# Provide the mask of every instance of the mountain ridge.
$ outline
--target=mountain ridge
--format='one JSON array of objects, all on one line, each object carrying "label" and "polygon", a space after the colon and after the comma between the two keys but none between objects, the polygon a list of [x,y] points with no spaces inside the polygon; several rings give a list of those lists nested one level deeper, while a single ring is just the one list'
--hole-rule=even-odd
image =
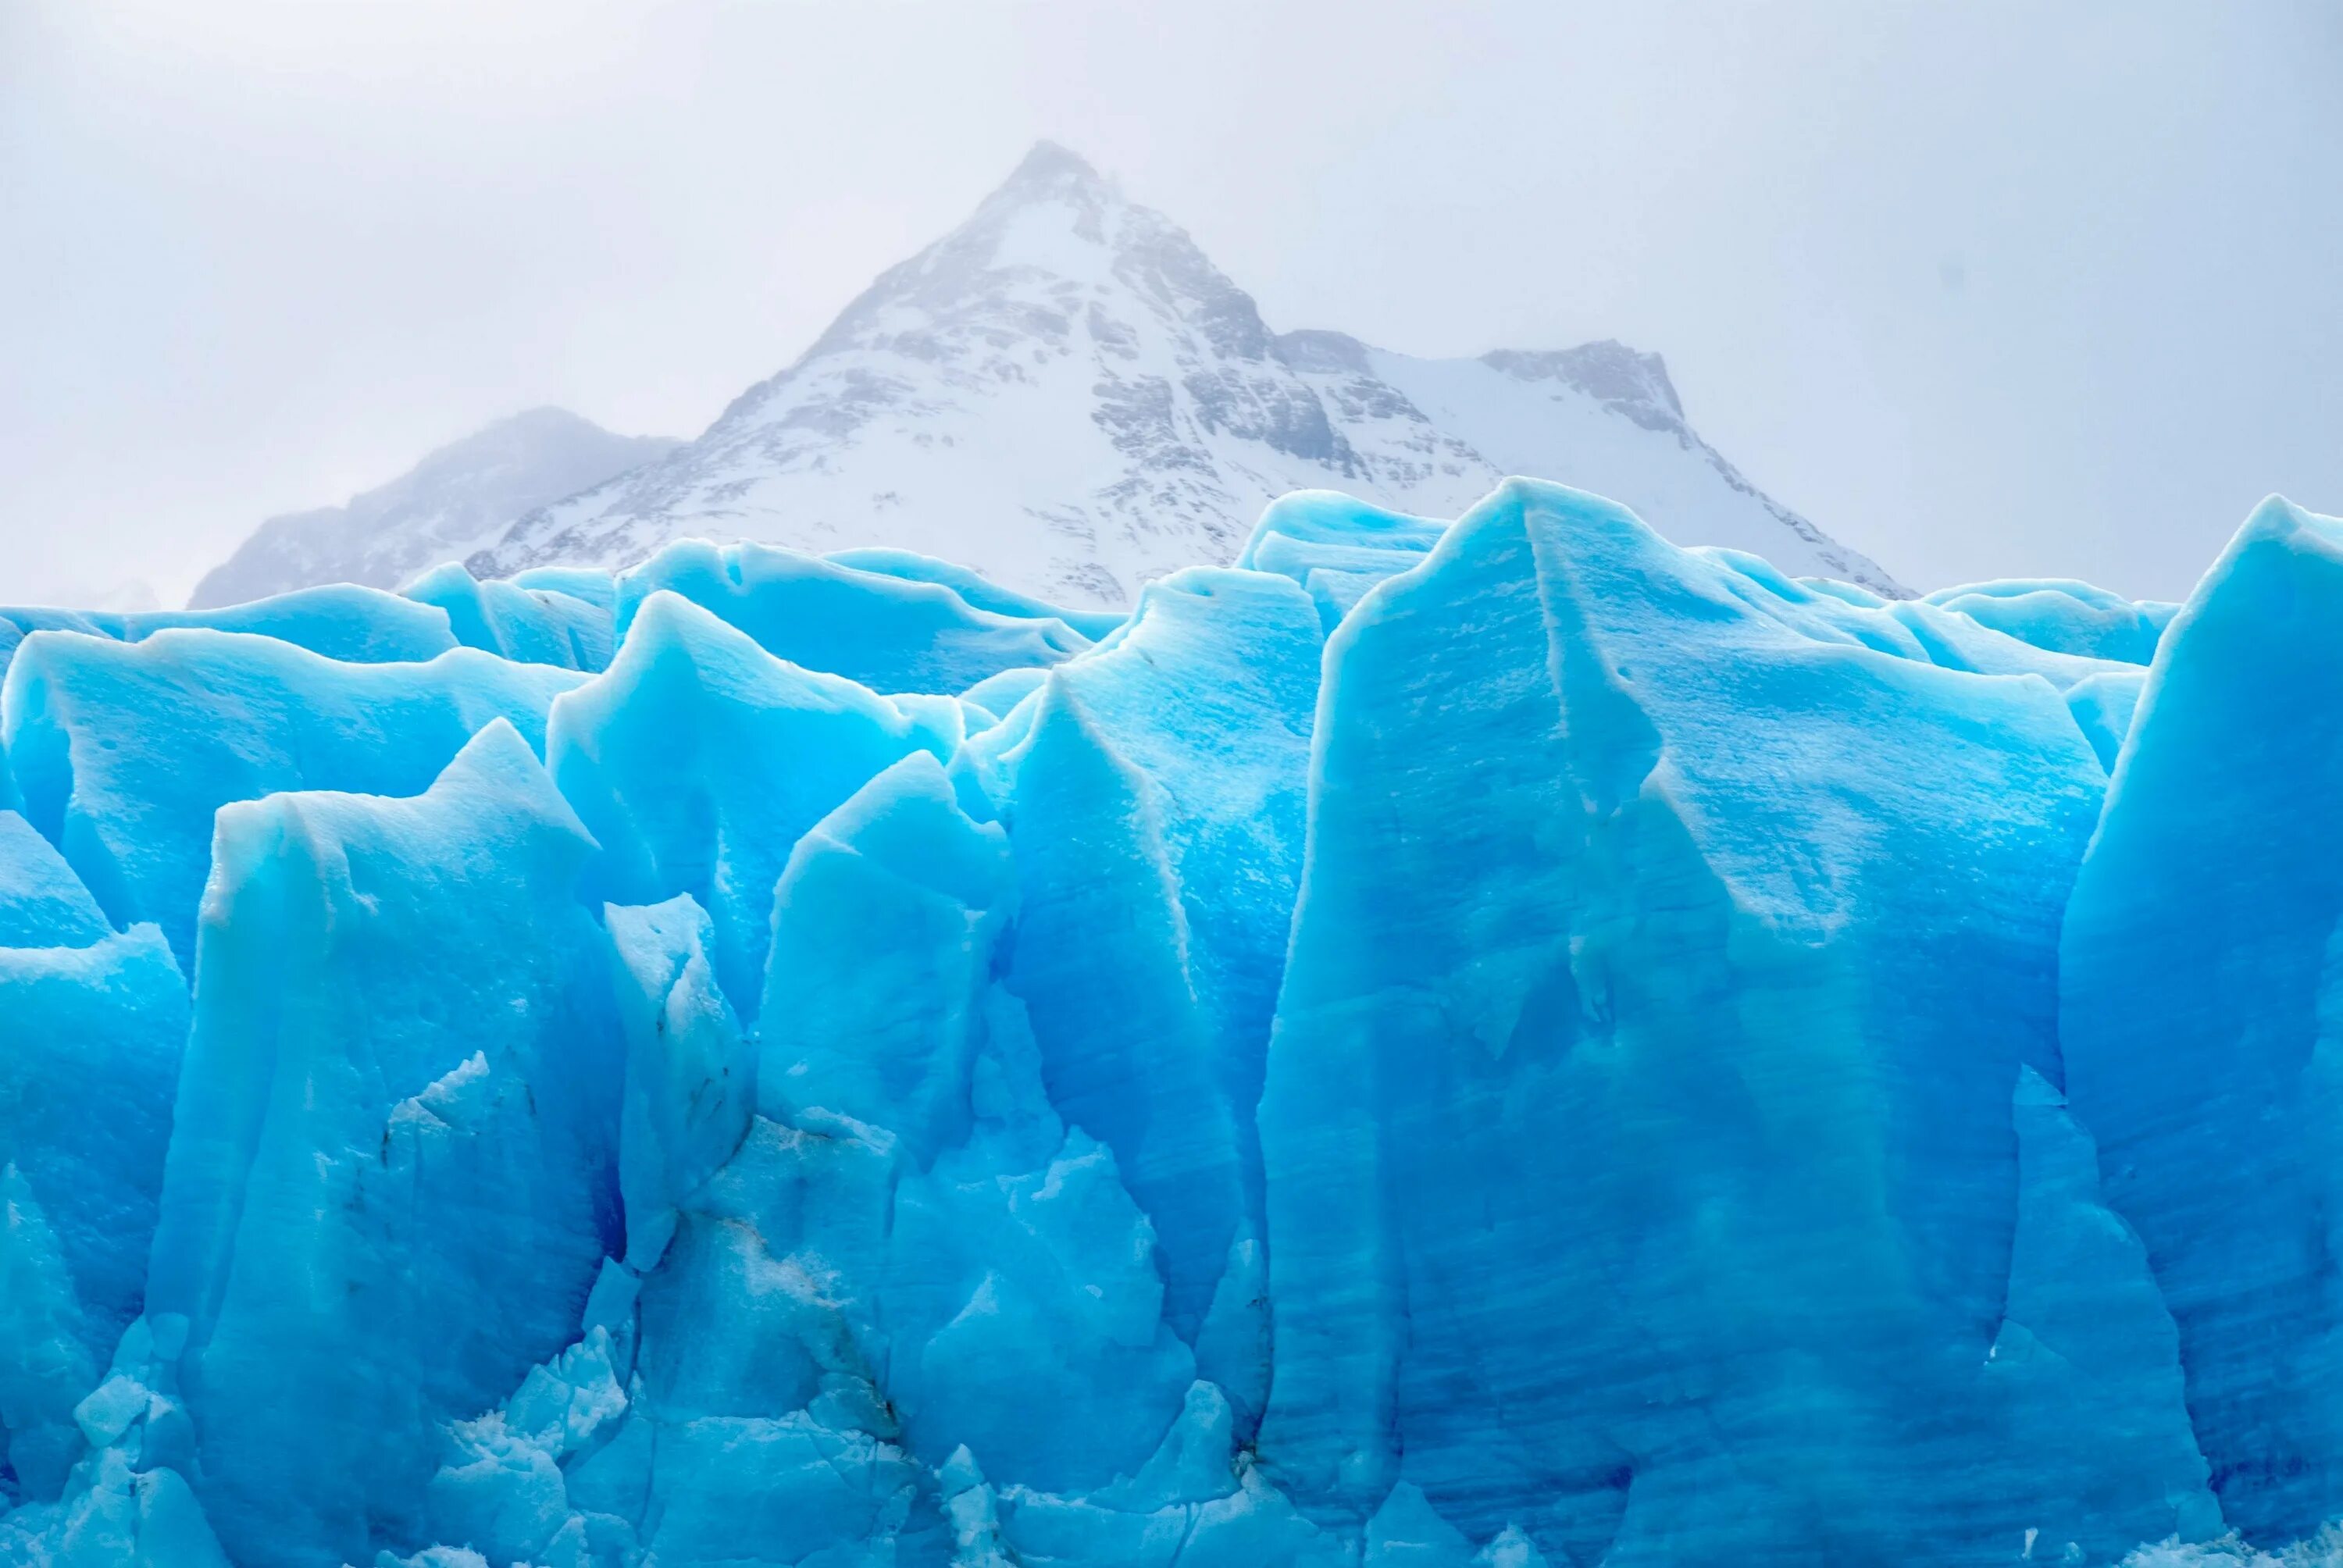
[{"label": "mountain ridge", "polygon": [[262,522],[230,558],[202,578],[187,603],[190,609],[214,608],[332,580],[395,589],[418,571],[474,549],[528,511],[663,455],[682,443],[669,437],[619,436],[565,409],[545,406],[520,411],[432,450],[404,474],[354,496],[343,505],[276,516]]},{"label": "mountain ridge", "polygon": [[1679,540],[1756,550],[1791,572],[1841,577],[1887,594],[1905,592],[1882,568],[1763,494],[1692,430],[1661,359],[1608,341],[1553,351],[1495,350],[1476,360],[1420,360],[1321,327],[1281,333],[1175,223],[1132,201],[1068,148],[1043,142],[956,229],[876,278],[794,363],[737,397],[702,436],[653,464],[526,517],[468,563],[483,577],[552,563],[630,564],[679,536],[755,539],[819,551],[872,542],[910,548],[972,567],[1024,590],[1085,604],[1125,604],[1141,583],[1190,562],[1232,559],[1265,502],[1295,488],[1328,487],[1419,515],[1456,516],[1511,473],[1553,477],[1622,499]]},{"label": "mountain ridge", "polygon": [[1185,232],[1060,145],[1042,142],[958,226],[874,279],[793,362],[735,397],[699,437],[508,514],[509,527],[439,529],[408,571],[456,555],[481,578],[546,566],[628,567],[682,537],[779,544],[820,554],[864,546],[908,548],[980,571],[1005,586],[1070,605],[1123,607],[1144,583],[1185,565],[1233,560],[1267,503],[1296,489],[1328,488],[1420,517],[1455,518],[1513,474],[1554,479],[1622,501],[1678,543],[1747,549],[1792,574],[1838,578],[1895,598],[1907,591],[1879,566],[1764,494],[1693,430],[1662,358],[1607,339],[1556,350],[1494,349],[1475,358],[1433,359],[1395,353],[1326,327],[1279,331]]}]

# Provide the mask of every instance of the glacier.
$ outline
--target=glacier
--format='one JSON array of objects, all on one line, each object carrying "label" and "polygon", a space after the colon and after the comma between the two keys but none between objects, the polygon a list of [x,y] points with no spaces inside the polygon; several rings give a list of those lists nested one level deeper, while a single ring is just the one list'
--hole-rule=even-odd
[{"label": "glacier", "polygon": [[[1263,506],[1288,491],[1324,487],[1383,506],[1455,516],[1510,473],[1537,473],[1620,499],[1683,542],[1743,546],[1788,566],[1901,596],[1889,572],[1761,490],[1693,428],[1662,358],[1606,339],[1554,351],[1496,350],[1470,359],[1417,357],[1320,327],[1281,332],[1187,233],[1064,146],[1043,141],[954,229],[880,275],[791,363],[741,392],[696,439],[599,483],[507,518],[462,558],[484,578],[552,566],[632,566],[681,538],[747,539],[827,554],[849,546],[908,546],[980,568],[996,582],[1056,601],[1124,609],[1139,586],[1183,567],[1232,560]],[[377,495],[423,494],[434,504],[382,513],[365,549],[302,551],[298,563],[321,575],[266,579],[284,587],[389,557],[446,558],[463,534],[440,519],[460,510],[483,522],[509,493],[509,464],[479,472],[480,501],[468,508],[442,453]],[[277,532],[297,518],[266,525],[207,590],[280,551]]]},{"label": "glacier", "polygon": [[1149,583],[1127,615],[1055,606],[918,555],[677,541],[632,568],[305,590],[228,610],[135,616],[0,609],[0,1560],[54,1568],[820,1568],[1110,1564],[1387,1568],[2325,1561],[2343,1507],[2343,851],[2314,807],[2343,752],[2343,522],[2266,502],[2183,607],[2056,580],[1970,585],[1909,600],[1662,538],[1629,510],[1581,490],[1510,479],[1453,522],[1307,491],[1272,503],[1232,567],[1192,566]]}]

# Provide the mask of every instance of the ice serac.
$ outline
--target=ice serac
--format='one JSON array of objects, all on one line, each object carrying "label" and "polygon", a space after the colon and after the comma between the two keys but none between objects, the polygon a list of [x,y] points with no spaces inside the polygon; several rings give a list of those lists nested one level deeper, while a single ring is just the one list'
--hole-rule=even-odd
[{"label": "ice serac", "polygon": [[1168,1316],[1237,1406],[1248,1432],[1261,1408],[1262,1174],[1252,1126],[1300,861],[1310,728],[1321,649],[1318,613],[1306,596],[1276,576],[1198,568],[1150,585],[1129,625],[1091,658],[1061,666],[1009,721],[970,746],[1015,847],[1021,912],[1011,985],[1027,1003],[1051,1098],[1070,1121],[1113,1150],[1131,1192],[1151,1217],[1161,1255]]},{"label": "ice serac", "polygon": [[[799,1131],[852,1140],[855,1159],[891,1186],[894,1221],[872,1259],[869,1313],[886,1336],[879,1392],[900,1417],[902,1440],[932,1466],[964,1446],[998,1482],[1047,1489],[1094,1485],[1142,1463],[1175,1415],[1194,1368],[1190,1351],[1162,1324],[1162,1289],[1149,1223],[1125,1190],[1112,1151],[1061,1122],[1048,1096],[1024,1010],[999,981],[1016,893],[1010,849],[1000,829],[968,819],[938,765],[917,755],[883,774],[799,844],[778,900],[769,1008],[786,1007],[792,1022],[766,1045],[759,1071],[761,1108]],[[906,936],[890,984],[865,989],[846,980],[859,966],[836,934],[887,930]],[[823,1248],[843,1261],[871,1246],[835,1205],[821,1218],[842,1233]],[[1032,1393],[1060,1411],[1060,1419],[1037,1425],[1009,1415]]]},{"label": "ice serac", "polygon": [[184,1340],[176,1374],[204,1450],[195,1484],[221,1541],[239,1563],[332,1565],[418,1536],[438,1425],[491,1404],[572,1336],[601,1258],[619,1249],[615,1152],[620,1081],[606,941],[577,894],[590,840],[514,727],[492,721],[414,799],[292,792],[222,809],[198,947],[194,1020],[178,1091],[146,1302],[148,1322]]},{"label": "ice serac", "polygon": [[950,588],[974,608],[1015,618],[1060,620],[1093,641],[1114,630],[1125,618],[1121,611],[1074,608],[1051,603],[994,582],[973,570],[908,550],[880,548],[860,548],[832,551],[826,558],[832,563],[858,570],[939,585]]},{"label": "ice serac", "polygon": [[[578,1344],[528,1374],[503,1404],[456,1427],[432,1494],[442,1539],[476,1543],[497,1560],[620,1562],[945,1564],[980,1490],[991,1533],[1015,1538],[1013,1519],[1034,1486],[1091,1485],[1143,1470],[1182,1420],[1193,1362],[1164,1325],[1148,1224],[1119,1183],[1111,1154],[1052,1113],[1021,1008],[998,980],[1016,890],[1006,835],[965,815],[939,762],[916,751],[882,771],[799,840],[777,894],[755,1116],[737,1150],[649,1236],[629,1230],[629,1265],[606,1268]],[[1128,1561],[1141,1522],[1102,1508],[1100,1561]],[[642,1119],[628,1106],[621,1169],[634,1169]],[[711,1004],[715,993],[687,962],[676,984]],[[1204,1462],[1231,1491],[1225,1433]],[[1144,1528],[1176,1541],[1181,1523],[1149,1518]],[[658,918],[675,930],[687,912],[678,902]]]},{"label": "ice serac", "polygon": [[2110,775],[2137,711],[2137,703],[2146,683],[2145,670],[2106,672],[2089,677],[2068,688],[2066,696],[2071,711]]},{"label": "ice serac", "polygon": [[605,569],[588,567],[544,566],[518,572],[508,579],[514,586],[536,591],[547,591],[565,594],[607,611],[615,608],[616,586],[613,575]]},{"label": "ice serac", "polygon": [[1421,563],[1445,530],[1445,523],[1390,511],[1332,491],[1301,491],[1281,498],[1267,508],[1235,564],[1241,568],[1275,573],[1291,578],[1311,594],[1330,632],[1373,587]]},{"label": "ice serac", "polygon": [[40,630],[69,631],[126,642],[137,642],[162,631],[191,628],[266,636],[337,660],[375,663],[426,660],[458,645],[446,614],[434,606],[369,588],[339,584],[307,588],[253,602],[208,610],[113,612],[41,608],[0,608],[0,622],[15,633],[0,649],[0,672],[4,672],[15,638]]},{"label": "ice serac", "polygon": [[[1013,910],[1011,860],[1001,829],[968,819],[934,757],[913,751],[858,792],[799,841],[776,888],[759,1080],[759,1109],[776,1121],[799,1123],[811,1115],[889,1130],[912,1168],[926,1171],[942,1150],[966,1139],[971,1116],[970,1075],[988,1033],[996,945]],[[875,947],[885,979],[869,971]]]},{"label": "ice serac", "polygon": [[2043,648],[2145,666],[2152,661],[2159,639],[2180,607],[2162,601],[2135,603],[2093,585],[2065,579],[2036,580],[2017,579],[1947,588],[1927,596],[1925,602],[1953,609]]},{"label": "ice serac", "polygon": [[116,935],[55,853],[14,814],[0,812],[0,1431],[14,1493],[30,1501],[55,1501],[82,1445],[75,1411],[92,1392],[123,1329],[139,1312],[187,1015],[186,990],[160,932],[150,924]]},{"label": "ice serac", "polygon": [[547,751],[552,775],[599,844],[587,879],[593,898],[615,903],[652,904],[688,893],[714,921],[714,972],[724,995],[744,1020],[756,1017],[770,929],[772,890],[797,839],[872,776],[916,748],[948,752],[959,735],[939,734],[886,699],[846,678],[806,669],[770,656],[747,635],[679,594],[652,594],[628,621],[624,647],[607,672],[554,702]]},{"label": "ice serac", "polygon": [[656,1261],[674,1231],[676,1205],[724,1163],[744,1137],[755,1099],[755,1060],[751,1042],[715,985],[710,956],[715,936],[707,914],[686,894],[646,909],[608,906],[604,918],[618,961],[614,970],[627,1057],[622,1099],[619,1172],[629,1262],[642,1269]]},{"label": "ice serac", "polygon": [[442,610],[457,642],[514,660],[597,672],[607,667],[613,651],[612,604],[586,598],[573,587],[548,589],[498,579],[478,582],[460,566],[450,562],[423,574],[402,589],[402,597]]},{"label": "ice serac", "polygon": [[2307,1536],[2337,1513],[2343,1488],[2343,1286],[2335,1274],[2343,1187],[2343,828],[2322,804],[2343,782],[2343,523],[2271,500],[2257,511],[2165,636],[2115,772],[2104,820],[2077,882],[2061,946],[2062,1034],[2071,1105],[2098,1140],[2112,1206],[2140,1233],[2177,1327],[2190,1411],[2225,1516],[2252,1543],[2271,1546]]},{"label": "ice serac", "polygon": [[617,625],[623,635],[647,598],[662,591],[679,594],[746,633],[770,654],[808,668],[840,675],[881,692],[956,693],[1008,669],[1051,667],[1088,647],[1091,641],[1038,605],[1009,614],[977,607],[947,583],[893,572],[868,571],[787,550],[746,544],[723,547],[691,540],[669,547],[618,579]]},{"label": "ice serac", "polygon": [[[2089,1447],[2046,1481],[2046,1499],[2061,1512],[2083,1521],[2125,1521],[2144,1508],[2152,1521],[2167,1523],[2162,1540],[2211,1541],[2226,1531],[2189,1417],[2176,1327],[2138,1235],[2108,1205],[2097,1148],[2058,1091],[2031,1067],[2021,1070],[2012,1108],[2018,1151],[2018,1203],[2004,1317],[1987,1357],[1988,1387],[2000,1379],[2010,1421],[2020,1430],[2065,1431]],[[2123,1544],[2120,1529],[2100,1523],[2083,1532],[2056,1526],[2051,1507],[2037,1513],[2058,1551],[2077,1533],[2110,1554]]]},{"label": "ice serac", "polygon": [[17,812],[0,809],[0,948],[86,947],[111,933],[105,915],[56,851]]},{"label": "ice serac", "polygon": [[[1727,565],[1671,549],[1616,507],[1568,490],[1512,482],[1452,529],[1420,568],[1372,592],[1331,640],[1313,759],[1311,843],[1259,1121],[1267,1176],[1276,1372],[1259,1451],[1271,1476],[1325,1516],[1365,1520],[1403,1483],[1476,1542],[1515,1524],[1554,1562],[1962,1561],[1967,1543],[2054,1530],[2096,1552],[2168,1533],[2190,1483],[2180,1411],[2136,1397],[2171,1373],[2151,1337],[2078,1375],[2138,1422],[2162,1422],[2167,1471],[2152,1481],[2086,1442],[2055,1401],[2014,1398],[2028,1373],[1988,1363],[2007,1314],[2023,1179],[2012,1102],[2025,1072],[2056,1081],[2058,915],[2099,806],[2102,770],[2053,687],[2036,677],[1982,678],[1843,641],[1821,607],[1771,598]],[[2114,1490],[2117,1505],[2086,1518],[2068,1503],[2087,1482]],[[2140,1294],[2137,1276],[2087,1287]]]},{"label": "ice serac", "polygon": [[419,794],[478,729],[503,717],[542,747],[547,708],[579,674],[457,648],[420,664],[337,662],[272,638],[174,628],[132,644],[47,630],[25,638],[0,689],[0,736],[26,819],[55,845],[116,926],[148,920],[160,924],[182,966],[193,973],[197,905],[212,865],[214,815],[220,806],[282,790],[334,789],[391,795]]}]

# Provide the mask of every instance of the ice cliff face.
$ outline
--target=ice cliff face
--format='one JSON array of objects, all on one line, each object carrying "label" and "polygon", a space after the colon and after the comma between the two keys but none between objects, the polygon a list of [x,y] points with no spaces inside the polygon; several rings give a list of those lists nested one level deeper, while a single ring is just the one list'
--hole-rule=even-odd
[{"label": "ice cliff face", "polygon": [[678,543],[630,570],[318,590],[176,623],[0,612],[0,1309],[1,1560],[49,1564],[1120,1565],[1480,1568],[2121,1561],[2145,1543],[2278,1548],[2343,1512],[2334,1027],[2343,875],[2318,787],[2336,759],[2343,522],[2268,503],[2184,607],[2136,605],[2077,583],[1987,584],[1899,602],[1729,551],[1678,549],[1608,500],[1513,481],[1448,526],[1316,491],[1276,502],[1229,568],[1191,568],[1149,586],[1129,619],[1064,611],[922,557]]},{"label": "ice cliff face", "polygon": [[1071,153],[1043,144],[960,228],[880,278],[793,367],[742,395],[702,437],[660,461],[524,518],[470,562],[483,578],[548,564],[631,565],[679,537],[758,540],[822,552],[864,544],[905,547],[979,569],[997,582],[1074,604],[1127,607],[1140,584],[1183,566],[1232,559],[1267,501],[1294,488],[1330,487],[1403,511],[1453,517],[1509,473],[1547,477],[1621,498],[1678,542],[1760,551],[1788,568],[1900,593],[1882,569],[1758,492],[1689,428],[1659,358],[1604,342],[1554,354],[1494,353],[1476,360],[1424,360],[1382,351],[1334,332],[1272,333],[1253,303],[1164,216],[1128,201]]},{"label": "ice cliff face", "polygon": [[356,497],[345,506],[282,516],[265,521],[230,559],[206,576],[189,602],[196,610],[231,606],[313,586],[340,583],[393,588],[427,567],[462,557],[500,535],[515,518],[648,462],[679,445],[666,438],[618,437],[569,412],[548,407],[511,417],[429,455],[405,476]]}]

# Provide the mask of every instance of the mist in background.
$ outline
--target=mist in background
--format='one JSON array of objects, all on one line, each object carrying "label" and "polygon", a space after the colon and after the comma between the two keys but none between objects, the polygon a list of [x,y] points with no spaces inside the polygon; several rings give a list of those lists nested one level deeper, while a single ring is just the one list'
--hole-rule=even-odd
[{"label": "mist in background", "polygon": [[1460,5],[518,4],[302,0],[0,0],[0,600],[86,598],[141,578],[173,604],[266,515],[339,502],[502,414],[554,402],[621,432],[696,436],[734,395],[793,359],[874,275],[956,224],[1041,136],[1063,141],[1188,229],[1279,327],[1333,327],[1396,350],[1442,357],[1615,337],[1664,356],[1694,426],[1762,487],[1918,588],[1999,575],[2079,575],[2137,596],[2180,597],[2262,494],[2343,512],[2343,7],[2328,0],[2180,5]]}]

